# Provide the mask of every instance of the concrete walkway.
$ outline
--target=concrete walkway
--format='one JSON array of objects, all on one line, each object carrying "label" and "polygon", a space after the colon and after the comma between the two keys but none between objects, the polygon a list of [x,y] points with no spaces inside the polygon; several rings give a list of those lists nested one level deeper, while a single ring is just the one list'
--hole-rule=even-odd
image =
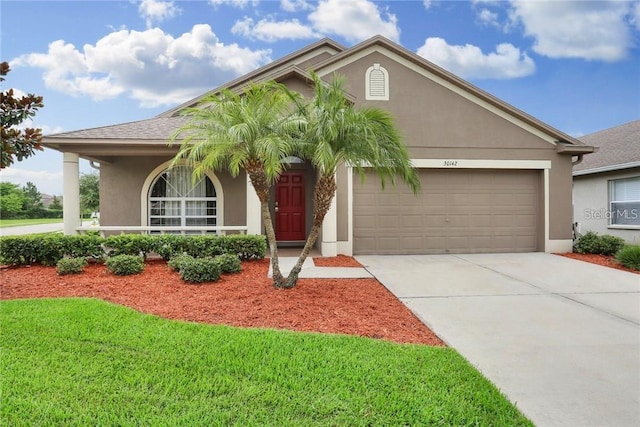
[{"label": "concrete walkway", "polygon": [[[373,278],[372,274],[363,268],[353,267],[316,267],[312,257],[308,257],[305,261],[298,277],[301,278]],[[286,277],[298,261],[298,257],[278,257],[281,273]],[[272,269],[270,264],[268,273],[268,277],[272,277]]]},{"label": "concrete walkway", "polygon": [[[59,223],[39,224],[33,225],[29,225],[10,227],[6,227],[0,228],[0,236],[11,236],[31,234],[42,233],[49,233],[62,232],[64,227],[63,223],[61,222]],[[81,224],[84,226],[88,226],[93,223],[90,221],[85,221]]]},{"label": "concrete walkway", "polygon": [[439,336],[456,349],[495,384],[538,426],[640,426],[640,275],[607,268],[550,254],[522,254],[403,256],[360,256],[356,257],[368,270],[413,311]]}]

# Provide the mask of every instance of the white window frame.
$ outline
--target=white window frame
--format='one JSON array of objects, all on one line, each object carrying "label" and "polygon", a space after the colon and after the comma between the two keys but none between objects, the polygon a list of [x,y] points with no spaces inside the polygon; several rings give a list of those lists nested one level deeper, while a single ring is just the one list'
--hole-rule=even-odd
[{"label": "white window frame", "polygon": [[[371,67],[368,68],[365,74],[365,100],[378,100],[389,101],[389,74],[387,70],[378,63],[374,63]],[[384,77],[384,95],[371,95],[371,75],[373,71],[381,71]]]},{"label": "white window frame", "polygon": [[[154,169],[147,177],[143,185],[141,193],[141,226],[151,226],[151,199],[157,200],[160,199],[166,200],[175,199],[185,200],[180,206],[181,214],[181,224],[186,223],[186,218],[193,218],[193,216],[186,216],[186,200],[213,200],[216,202],[216,227],[224,226],[224,198],[223,189],[220,181],[216,175],[211,172],[206,172],[205,175],[211,182],[214,188],[216,196],[215,198],[186,197],[176,198],[151,198],[151,192],[153,187],[162,174],[170,168],[172,161],[167,161]],[[165,226],[171,228],[182,227],[180,226]],[[164,226],[158,226],[159,229]]]},{"label": "white window frame", "polygon": [[[636,177],[632,177],[615,179],[609,180],[609,201],[608,205],[609,209],[608,216],[608,227],[611,228],[634,229],[640,229],[640,199],[620,200],[615,200],[614,195],[616,194],[615,187],[616,184],[624,181],[637,181],[640,186],[640,176]],[[637,224],[626,224],[614,223],[618,212],[622,213],[632,220],[637,221]],[[633,205],[629,207],[614,206],[614,204],[638,204],[634,207]]]}]

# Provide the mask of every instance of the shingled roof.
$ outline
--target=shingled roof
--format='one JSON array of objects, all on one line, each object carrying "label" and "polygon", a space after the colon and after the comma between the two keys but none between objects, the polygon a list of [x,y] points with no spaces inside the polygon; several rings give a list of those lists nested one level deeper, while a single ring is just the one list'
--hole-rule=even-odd
[{"label": "shingled roof", "polygon": [[97,139],[106,140],[113,139],[136,140],[149,140],[166,141],[177,128],[181,126],[186,122],[187,118],[182,116],[175,116],[173,117],[157,117],[144,120],[113,125],[80,130],[48,135],[44,138],[48,141],[52,142],[67,139],[83,139],[88,140]]},{"label": "shingled roof", "polygon": [[640,120],[636,120],[625,124],[586,135],[578,138],[587,145],[598,147],[597,152],[585,156],[583,161],[574,167],[573,175],[584,175],[594,173],[625,169],[633,167],[640,167]]}]

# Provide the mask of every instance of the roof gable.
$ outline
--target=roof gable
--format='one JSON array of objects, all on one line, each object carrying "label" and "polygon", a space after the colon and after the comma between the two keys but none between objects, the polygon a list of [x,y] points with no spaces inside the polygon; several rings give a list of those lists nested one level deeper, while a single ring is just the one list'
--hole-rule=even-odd
[{"label": "roof gable", "polygon": [[337,71],[342,67],[374,52],[379,52],[444,86],[471,101],[493,112],[554,144],[558,142],[579,146],[586,146],[583,142],[546,124],[541,121],[475,86],[440,67],[382,36],[378,35],[339,53],[323,61],[315,66],[316,72],[321,76],[326,76]]},{"label": "roof gable", "polygon": [[281,58],[227,83],[160,114],[158,117],[169,117],[177,115],[179,111],[187,107],[195,106],[199,101],[210,94],[214,94],[225,88],[232,89],[244,86],[252,81],[258,81],[268,79],[274,79],[273,75],[277,75],[287,69],[293,67],[305,66],[305,64],[315,64],[314,59],[325,56],[328,54],[332,56],[345,50],[345,48],[329,38],[324,38],[316,42]]}]

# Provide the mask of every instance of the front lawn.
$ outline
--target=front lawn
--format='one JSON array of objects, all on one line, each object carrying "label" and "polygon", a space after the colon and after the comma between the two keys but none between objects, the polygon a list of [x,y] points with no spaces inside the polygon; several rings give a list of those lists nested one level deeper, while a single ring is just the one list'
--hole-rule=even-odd
[{"label": "front lawn", "polygon": [[0,219],[0,228],[14,227],[19,226],[35,225],[55,223],[62,223],[64,219],[60,218],[41,218],[37,219]]},{"label": "front lawn", "polygon": [[402,344],[357,337],[257,329],[244,329],[167,320],[94,299],[68,299],[3,300],[0,311],[2,332],[0,337],[2,392],[0,417],[9,425],[292,425],[532,425],[501,394],[454,350],[449,348]]}]

